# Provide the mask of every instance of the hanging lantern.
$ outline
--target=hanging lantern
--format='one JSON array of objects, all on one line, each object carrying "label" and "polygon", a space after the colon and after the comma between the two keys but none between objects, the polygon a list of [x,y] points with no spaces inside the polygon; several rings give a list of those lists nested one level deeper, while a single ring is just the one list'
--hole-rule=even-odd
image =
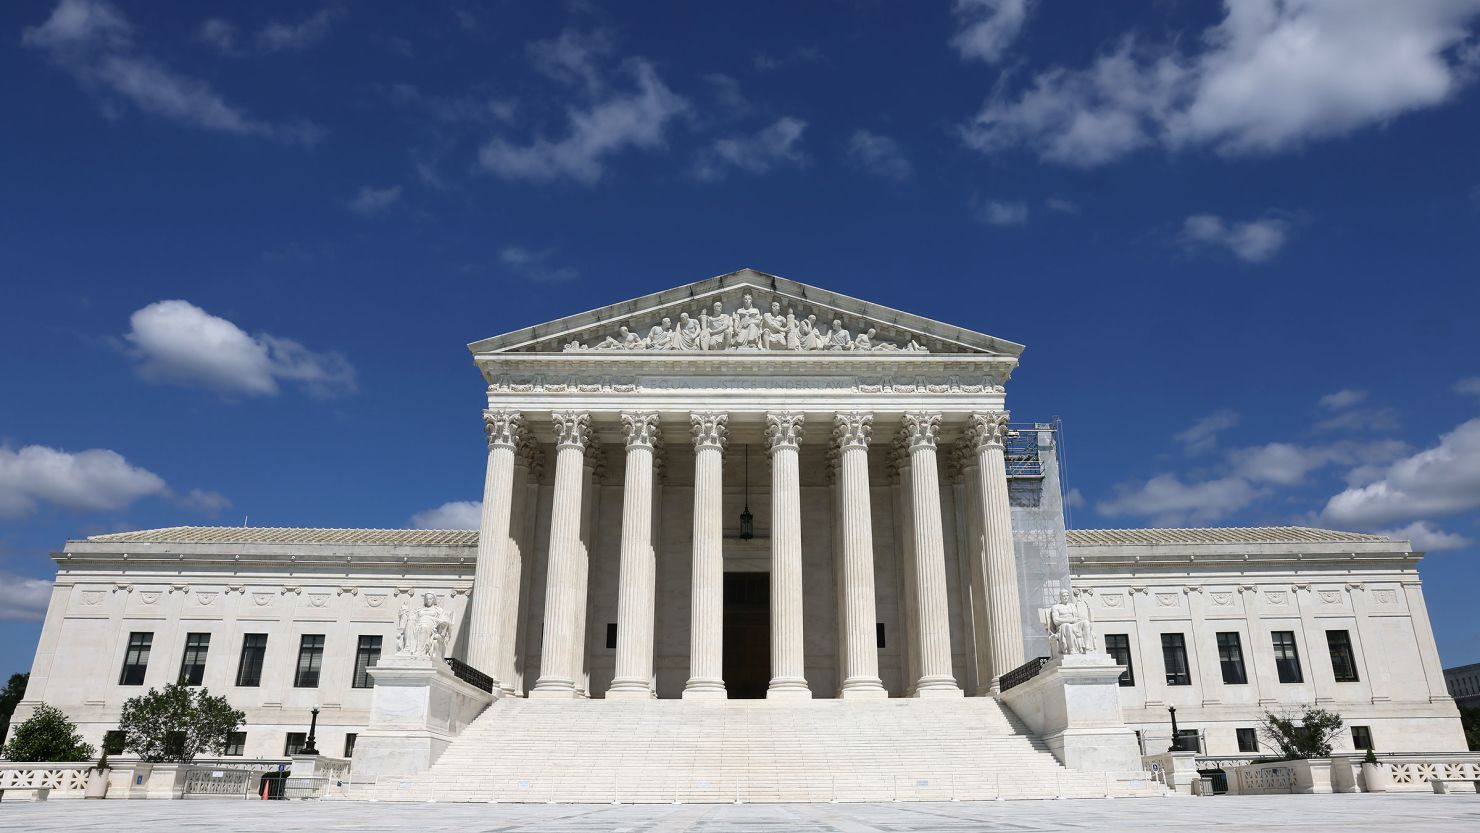
[{"label": "hanging lantern", "polygon": [[745,499],[743,511],[740,515],[740,540],[751,540],[754,536],[754,517],[750,510],[748,502],[748,443],[744,446],[745,466],[745,472],[744,491]]}]

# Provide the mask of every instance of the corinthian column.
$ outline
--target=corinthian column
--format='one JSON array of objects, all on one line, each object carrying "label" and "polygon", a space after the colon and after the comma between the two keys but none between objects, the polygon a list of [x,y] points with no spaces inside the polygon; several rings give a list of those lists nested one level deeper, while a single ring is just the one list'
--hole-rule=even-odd
[{"label": "corinthian column", "polygon": [[518,411],[484,411],[488,450],[478,546],[469,619],[468,661],[470,665],[497,679],[502,669],[499,664],[501,587],[504,581],[510,546],[510,531],[514,490],[516,453],[523,436],[523,417]]},{"label": "corinthian column", "polygon": [[976,451],[981,500],[980,510],[988,605],[987,636],[991,660],[992,692],[1000,691],[1000,676],[1023,664],[1021,614],[1006,473],[1004,444],[1008,429],[1008,412],[1001,411],[972,414],[968,423],[968,436]]},{"label": "corinthian column", "polygon": [[576,694],[574,641],[583,637],[576,630],[585,606],[582,578],[585,568],[580,562],[585,556],[581,535],[585,453],[591,439],[589,414],[566,411],[552,413],[557,452],[550,526],[545,608],[540,677],[530,693],[531,697],[574,698]]},{"label": "corinthian column", "polygon": [[497,645],[496,670],[492,673],[506,694],[516,694],[518,673],[516,662],[516,643],[521,607],[521,586],[524,580],[524,561],[528,557],[527,542],[529,537],[527,533],[530,473],[539,451],[532,438],[526,432],[515,455],[508,552],[503,559],[505,565],[498,593],[496,641]]},{"label": "corinthian column", "polygon": [[727,413],[700,412],[690,414],[695,454],[694,493],[692,543],[693,549],[692,574],[690,676],[683,693],[684,699],[724,699],[726,695],[723,679],[723,632],[722,457],[727,441]]},{"label": "corinthian column", "polygon": [[768,698],[810,698],[811,694],[806,681],[803,636],[803,593],[799,472],[799,444],[803,435],[804,415],[797,413],[767,413],[767,442],[772,465],[771,594],[771,643],[772,675],[767,694]]},{"label": "corinthian column", "polygon": [[872,413],[849,412],[836,414],[833,436],[840,453],[839,476],[841,509],[846,646],[843,681],[840,696],[845,698],[862,697],[888,697],[878,674],[871,510],[867,452],[872,430]]},{"label": "corinthian column", "polygon": [[651,412],[623,412],[621,418],[626,439],[626,448],[619,575],[617,637],[615,676],[606,696],[612,699],[647,699],[656,696],[653,687],[655,594],[655,554],[652,542],[654,513],[653,509],[654,457],[659,428],[658,414]]},{"label": "corinthian column", "polygon": [[914,687],[917,696],[963,696],[952,674],[945,562],[936,447],[941,417],[939,413],[914,412],[904,414],[903,432],[910,459],[910,496],[916,572],[914,584],[919,623],[917,641],[920,676]]}]

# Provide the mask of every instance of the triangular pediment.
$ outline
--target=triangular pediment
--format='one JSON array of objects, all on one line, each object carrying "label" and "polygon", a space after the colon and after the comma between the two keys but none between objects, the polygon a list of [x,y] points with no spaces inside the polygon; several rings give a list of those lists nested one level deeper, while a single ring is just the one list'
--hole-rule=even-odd
[{"label": "triangular pediment", "polygon": [[751,269],[745,269],[471,343],[472,353],[522,353],[697,352],[762,350],[791,351],[819,350],[911,354],[968,354],[1018,357],[1023,345]]}]

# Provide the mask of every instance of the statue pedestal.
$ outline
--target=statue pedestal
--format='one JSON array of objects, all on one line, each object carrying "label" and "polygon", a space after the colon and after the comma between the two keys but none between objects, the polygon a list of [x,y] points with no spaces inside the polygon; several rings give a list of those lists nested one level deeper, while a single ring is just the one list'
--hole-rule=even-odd
[{"label": "statue pedestal", "polygon": [[499,690],[489,693],[457,678],[443,661],[428,657],[391,656],[380,660],[369,672],[374,682],[369,725],[357,738],[352,767],[353,778],[358,781],[411,776],[427,770],[458,735],[499,696]]},{"label": "statue pedestal", "polygon": [[1123,669],[1104,653],[1063,655],[1050,661],[1036,677],[999,694],[1000,701],[1014,712],[1034,734],[1042,738],[1059,761],[1068,768],[1085,771],[1134,772],[1144,770],[1134,730],[1123,724],[1118,680]]}]

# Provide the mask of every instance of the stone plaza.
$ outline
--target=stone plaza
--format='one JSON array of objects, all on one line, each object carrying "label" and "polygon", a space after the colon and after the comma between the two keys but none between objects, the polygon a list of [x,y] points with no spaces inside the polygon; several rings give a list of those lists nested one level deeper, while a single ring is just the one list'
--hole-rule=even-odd
[{"label": "stone plaza", "polygon": [[[624,813],[656,829],[744,829],[794,817],[798,829],[979,829],[1020,813],[1027,830],[1053,806],[885,805],[871,823],[837,802],[921,802],[1158,796],[1182,790],[1153,757],[1177,745],[1206,773],[1228,773],[1265,754],[1254,728],[1263,709],[1313,704],[1339,711],[1348,725],[1335,749],[1440,756],[1474,774],[1439,661],[1411,545],[1377,535],[1308,528],[1066,530],[1056,422],[1011,419],[1005,393],[1024,346],[753,270],[743,270],[469,344],[485,389],[486,474],[480,530],[179,527],[93,536],[66,542],[20,718],[42,701],[64,709],[91,743],[112,745],[123,700],[180,678],[224,695],[248,717],[215,766],[267,770],[281,763],[342,788],[339,797],[401,802],[778,803],[775,809],[505,810],[512,825],[626,824]],[[110,798],[188,795],[188,776],[139,765],[116,777]],[[1316,792],[1361,790],[1349,760]],[[1137,801],[1103,805],[1110,819],[1163,812]],[[321,761],[298,761],[312,730]],[[93,811],[46,808],[36,821]]]}]

